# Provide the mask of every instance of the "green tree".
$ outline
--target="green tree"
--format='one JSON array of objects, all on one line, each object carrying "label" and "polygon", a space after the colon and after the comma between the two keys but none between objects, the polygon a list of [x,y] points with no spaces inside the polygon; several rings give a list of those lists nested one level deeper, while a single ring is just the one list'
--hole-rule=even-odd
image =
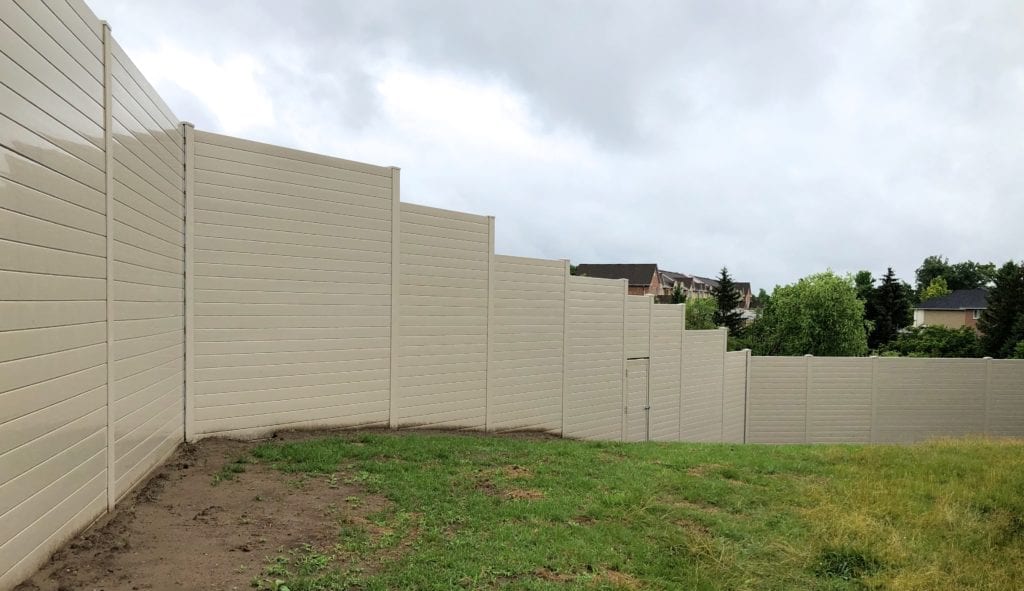
[{"label": "green tree", "polygon": [[687,330],[703,330],[715,328],[714,315],[717,309],[716,302],[714,299],[706,297],[689,298],[685,308],[686,323],[685,325]]},{"label": "green tree", "polygon": [[981,345],[987,355],[998,358],[1007,358],[1014,352],[1018,342],[1024,341],[1024,263],[1018,264],[1011,260],[998,269],[994,282],[994,286],[990,289],[987,300],[987,308],[982,314],[977,327],[982,333]]},{"label": "green tree", "polygon": [[920,294],[920,301],[926,301],[931,299],[947,295],[952,292],[948,287],[947,281],[944,276],[939,276],[932,279],[928,285]]},{"label": "green tree", "polygon": [[874,284],[875,280],[870,271],[862,270],[856,273],[854,277],[854,281],[857,297],[866,303],[870,300],[871,294],[874,289]]},{"label": "green tree", "polygon": [[712,295],[716,302],[717,309],[714,314],[714,322],[716,326],[723,326],[728,328],[730,336],[739,336],[742,332],[744,327],[742,313],[738,309],[742,301],[742,296],[736,287],[726,267],[722,267],[718,279],[718,286],[712,289]]},{"label": "green tree", "polygon": [[752,297],[751,308],[755,308],[758,309],[764,307],[767,303],[770,296],[768,294],[764,288],[760,288],[756,296]]},{"label": "green tree", "polygon": [[682,283],[676,282],[672,290],[671,295],[671,304],[680,304],[686,302],[686,296],[682,289]]},{"label": "green tree", "polygon": [[876,349],[894,339],[900,330],[910,325],[913,321],[912,302],[912,289],[910,285],[897,279],[892,268],[890,266],[877,288],[873,289],[869,297],[866,313],[867,319],[872,322],[872,328],[868,340],[869,348]]},{"label": "green tree", "polygon": [[806,277],[791,285],[776,287],[758,319],[751,327],[751,343],[753,351],[759,355],[797,355],[812,354],[818,356],[860,356],[868,352],[866,323],[864,317],[864,302],[857,298],[855,284],[851,277],[842,278],[828,271]]},{"label": "green tree", "polygon": [[943,255],[933,255],[925,258],[921,265],[916,272],[916,288],[919,295],[924,299],[922,294],[935,278],[942,277],[946,280],[948,289],[953,290],[978,288],[987,286],[995,279],[996,269],[992,263],[980,263],[970,260],[952,264]]},{"label": "green tree", "polygon": [[975,358],[982,357],[983,354],[978,336],[975,330],[969,327],[951,328],[938,325],[933,326],[913,327],[899,334],[897,338],[882,349],[882,353],[895,354],[908,357]]}]

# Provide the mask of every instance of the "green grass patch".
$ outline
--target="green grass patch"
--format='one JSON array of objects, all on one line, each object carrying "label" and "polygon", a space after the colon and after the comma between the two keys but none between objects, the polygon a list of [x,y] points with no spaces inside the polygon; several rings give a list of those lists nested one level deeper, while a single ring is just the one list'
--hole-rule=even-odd
[{"label": "green grass patch", "polygon": [[773,446],[713,444],[629,444],[540,439],[379,433],[342,435],[324,439],[259,445],[251,454],[261,462],[297,476],[343,475],[344,482],[387,497],[393,503],[366,524],[341,523],[335,552],[358,557],[360,567],[340,571],[330,559],[308,547],[272,559],[259,585],[315,590],[350,589],[688,589],[693,590],[1024,589],[1024,445],[990,440],[939,441],[915,446]]}]

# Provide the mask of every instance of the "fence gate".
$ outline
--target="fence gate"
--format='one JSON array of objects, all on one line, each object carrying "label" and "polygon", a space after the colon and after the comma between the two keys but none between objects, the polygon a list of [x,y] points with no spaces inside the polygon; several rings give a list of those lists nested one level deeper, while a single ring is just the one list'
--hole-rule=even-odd
[{"label": "fence gate", "polygon": [[649,414],[650,410],[649,395],[649,358],[627,358],[626,432],[625,441],[649,441]]}]

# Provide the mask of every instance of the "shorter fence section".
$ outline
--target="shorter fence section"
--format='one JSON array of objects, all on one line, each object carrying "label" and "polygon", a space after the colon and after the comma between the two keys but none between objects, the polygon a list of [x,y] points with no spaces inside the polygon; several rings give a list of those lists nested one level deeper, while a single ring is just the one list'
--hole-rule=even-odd
[{"label": "shorter fence section", "polygon": [[1024,363],[1008,360],[973,359],[823,358],[807,356],[802,358],[750,357],[747,425],[747,441],[758,443],[910,443],[934,437],[971,435],[1024,436],[1024,387]]}]

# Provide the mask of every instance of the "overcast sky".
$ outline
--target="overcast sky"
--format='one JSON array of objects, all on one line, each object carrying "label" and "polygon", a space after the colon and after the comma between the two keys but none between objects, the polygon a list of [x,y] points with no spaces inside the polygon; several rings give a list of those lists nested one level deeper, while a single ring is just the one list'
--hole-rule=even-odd
[{"label": "overcast sky", "polygon": [[845,273],[867,268],[879,276],[889,264],[908,282],[925,255],[998,262],[1024,257],[1024,2],[1016,0],[802,2],[472,1],[391,2],[86,0],[177,114],[199,128],[402,169],[402,200],[496,216],[498,253],[589,262],[656,262],[664,269],[710,276],[726,264],[736,278],[767,289],[828,268]]}]

